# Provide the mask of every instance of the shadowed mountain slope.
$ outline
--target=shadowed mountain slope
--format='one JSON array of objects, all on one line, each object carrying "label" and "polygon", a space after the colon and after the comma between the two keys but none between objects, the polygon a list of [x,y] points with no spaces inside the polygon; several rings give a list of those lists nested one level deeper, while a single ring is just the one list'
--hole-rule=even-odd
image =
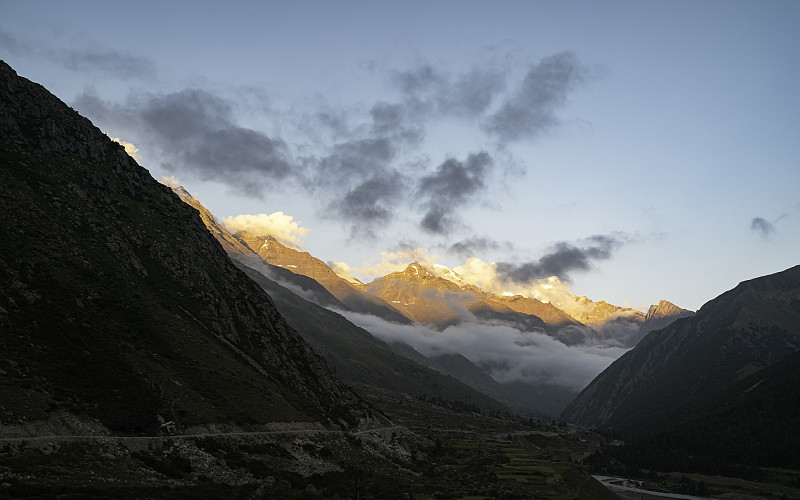
[{"label": "shadowed mountain slope", "polygon": [[562,413],[562,419],[584,425],[612,429],[624,436],[633,436],[657,431],[691,416],[739,380],[800,350],[800,265],[779,273],[743,282],[733,289],[708,302],[693,316],[677,320],[665,328],[650,333],[635,348],[624,355],[597,377]]},{"label": "shadowed mountain slope", "polygon": [[40,86],[16,75],[5,63],[0,63],[0,322],[0,391],[2,398],[1,422],[30,422],[62,410],[98,421],[115,432],[157,433],[161,419],[175,420],[179,427],[217,423],[252,427],[271,421],[313,421],[350,427],[371,414],[365,404],[331,374],[323,361],[282,318],[266,293],[237,269],[194,211],[152,178],[119,145]]},{"label": "shadowed mountain slope", "polygon": [[601,459],[613,459],[642,468],[677,471],[693,471],[707,474],[733,476],[750,476],[758,472],[751,467],[765,466],[797,469],[800,465],[800,433],[796,432],[800,425],[800,352],[786,356],[780,361],[743,379],[735,384],[696,415],[680,424],[662,432],[626,442],[625,446],[609,448]]},{"label": "shadowed mountain slope", "polygon": [[341,315],[308,301],[264,276],[256,270],[241,263],[240,267],[272,296],[278,308],[290,324],[298,330],[317,352],[325,358],[338,377],[356,388],[366,385],[414,396],[438,397],[446,401],[466,403],[487,411],[505,411],[504,407],[498,402],[455,379],[397,354],[386,344],[367,331],[353,324]]}]

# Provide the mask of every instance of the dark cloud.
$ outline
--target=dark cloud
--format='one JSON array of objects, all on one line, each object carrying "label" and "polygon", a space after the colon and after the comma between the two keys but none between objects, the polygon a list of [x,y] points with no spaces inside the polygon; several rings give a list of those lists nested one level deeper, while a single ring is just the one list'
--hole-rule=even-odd
[{"label": "dark cloud", "polygon": [[495,113],[488,117],[484,124],[484,130],[502,141],[516,141],[522,139],[532,139],[560,124],[554,111],[566,102],[568,93],[585,80],[587,71],[579,64],[575,55],[569,52],[563,52],[546,58],[528,71],[520,87],[514,91]]},{"label": "dark cloud", "polygon": [[393,206],[397,201],[403,191],[403,180],[398,172],[392,175],[373,178],[359,184],[345,194],[342,198],[335,201],[329,206],[332,214],[352,222],[351,231],[352,236],[373,236],[373,230],[377,225],[389,223],[393,216]]},{"label": "dark cloud", "polygon": [[347,116],[343,113],[330,110],[315,112],[315,118],[317,122],[330,131],[336,137],[343,137],[349,133],[349,126],[347,122]]},{"label": "dark cloud", "polygon": [[372,120],[372,125],[371,136],[395,140],[399,145],[413,144],[417,144],[424,138],[425,134],[424,128],[417,124],[413,125],[407,110],[403,105],[380,102],[374,105],[370,112]]},{"label": "dark cloud", "polygon": [[100,48],[49,47],[41,44],[27,42],[4,32],[0,31],[0,48],[7,52],[30,57],[38,57],[62,66],[72,71],[90,73],[107,77],[123,79],[150,79],[157,75],[156,65],[148,58],[133,55],[123,52]]},{"label": "dark cloud", "polygon": [[68,69],[81,72],[97,72],[110,77],[125,79],[137,78],[148,79],[156,75],[156,66],[152,61],[146,58],[109,50],[102,51],[92,50],[79,51],[73,50],[56,51],[54,60],[59,61]]},{"label": "dark cloud", "polygon": [[440,109],[446,113],[465,116],[478,116],[484,113],[491,105],[496,95],[505,89],[505,72],[490,70],[474,69],[459,77],[449,89],[442,89],[438,103]]},{"label": "dark cloud", "polygon": [[404,108],[418,114],[438,113],[440,115],[462,117],[473,117],[482,115],[490,106],[497,94],[504,90],[507,71],[491,65],[484,67],[476,67],[454,78],[428,64],[423,64],[413,69],[392,74],[392,82],[404,95]]},{"label": "dark cloud", "polygon": [[105,102],[91,94],[84,93],[76,99],[74,106],[106,129],[123,130],[138,141],[145,140],[149,147],[157,150],[161,155],[165,169],[175,173],[190,173],[201,179],[221,182],[246,195],[260,197],[265,187],[272,181],[286,179],[299,173],[293,170],[286,144],[282,140],[271,138],[261,132],[238,126],[235,122],[230,102],[203,90],[189,89],[164,95],[142,95],[131,98],[126,104],[118,105]]},{"label": "dark cloud", "polygon": [[[519,87],[506,92],[511,65],[490,62],[458,72],[448,72],[428,63],[390,76],[400,95],[396,102],[380,101],[348,109],[330,108],[323,100],[312,104],[305,115],[292,110],[283,116],[281,130],[291,129],[297,140],[288,145],[282,138],[240,125],[236,119],[237,103],[243,102],[240,94],[235,102],[209,90],[189,89],[167,94],[138,94],[119,104],[108,103],[87,92],[72,104],[108,132],[137,144],[147,160],[158,161],[167,173],[219,182],[246,196],[261,197],[270,189],[307,189],[327,214],[352,224],[353,234],[372,234],[389,222],[400,209],[418,210],[421,227],[430,234],[445,235],[464,225],[457,211],[478,200],[488,187],[488,176],[493,172],[494,160],[487,152],[471,154],[463,161],[450,158],[434,168],[425,155],[415,153],[426,136],[426,125],[433,120],[445,118],[471,120],[470,125],[484,124],[481,130],[502,141],[535,136],[556,122],[554,111],[566,100],[567,93],[582,80],[582,70],[572,54],[566,53],[549,57],[530,69]],[[110,51],[73,51],[61,55],[61,64],[76,70],[91,69],[121,76],[147,73],[148,60]],[[268,103],[268,96],[259,95],[254,102],[248,101],[248,109],[258,108],[260,99]],[[17,40],[0,35],[0,44],[16,47]],[[467,247],[454,245],[454,252],[465,252]],[[264,115],[274,112],[264,103]]]},{"label": "dark cloud", "polygon": [[326,156],[311,161],[315,183],[320,186],[342,187],[346,190],[365,179],[381,175],[388,175],[392,169],[392,163],[396,156],[396,149],[392,140],[385,138],[366,138],[336,144]]},{"label": "dark cloud", "polygon": [[447,82],[447,78],[443,75],[431,65],[426,63],[410,70],[400,71],[394,72],[391,78],[397,87],[405,94],[419,98],[421,96],[430,93]]},{"label": "dark cloud", "polygon": [[502,244],[484,237],[473,237],[453,243],[448,249],[449,252],[457,254],[463,257],[468,257],[478,255],[489,251],[501,249],[499,248],[511,249],[511,243],[505,243]]},{"label": "dark cloud", "polygon": [[628,241],[627,237],[621,234],[615,233],[611,235],[595,235],[584,240],[581,246],[560,242],[554,245],[549,252],[536,261],[519,264],[506,263],[502,262],[497,264],[497,271],[502,279],[522,283],[553,276],[557,276],[563,280],[567,280],[571,272],[589,270],[592,266],[594,261],[609,259],[615,250]]},{"label": "dark cloud", "polygon": [[0,47],[4,52],[18,54],[22,54],[26,55],[31,53],[33,50],[29,45],[22,42],[18,39],[1,30],[0,31]]},{"label": "dark cloud", "polygon": [[775,230],[774,225],[763,218],[757,217],[752,219],[750,225],[750,229],[757,233],[761,236],[765,238],[769,237]]},{"label": "dark cloud", "polygon": [[449,230],[451,225],[459,220],[455,214],[455,210],[467,203],[470,197],[485,188],[485,179],[493,164],[491,156],[486,151],[475,154],[470,154],[464,162],[452,158],[447,160],[439,166],[435,172],[420,179],[417,191],[419,197],[425,199],[424,206],[428,208],[421,222],[421,227],[428,232],[440,234],[446,234]]}]

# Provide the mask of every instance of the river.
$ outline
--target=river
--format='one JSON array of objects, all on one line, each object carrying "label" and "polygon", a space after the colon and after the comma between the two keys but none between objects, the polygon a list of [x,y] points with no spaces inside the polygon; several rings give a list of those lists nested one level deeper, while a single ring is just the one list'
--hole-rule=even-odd
[{"label": "river", "polygon": [[639,488],[641,482],[618,477],[597,475],[592,476],[607,487],[613,490],[621,490],[644,494],[657,497],[669,499],[692,500],[712,500],[708,497],[702,497],[689,495],[652,491]]}]

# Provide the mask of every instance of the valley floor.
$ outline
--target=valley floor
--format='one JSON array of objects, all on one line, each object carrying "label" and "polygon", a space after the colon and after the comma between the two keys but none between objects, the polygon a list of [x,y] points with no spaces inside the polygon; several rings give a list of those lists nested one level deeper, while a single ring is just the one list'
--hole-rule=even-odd
[{"label": "valley floor", "polygon": [[397,426],[354,432],[299,428],[274,431],[151,437],[69,436],[15,437],[0,441],[0,498],[228,498],[491,499],[612,500],[619,498],[572,461],[575,453],[587,453],[597,445],[583,433],[570,433],[555,424],[519,420],[502,415],[494,417],[467,412],[454,412],[413,398],[375,392],[369,397]]}]

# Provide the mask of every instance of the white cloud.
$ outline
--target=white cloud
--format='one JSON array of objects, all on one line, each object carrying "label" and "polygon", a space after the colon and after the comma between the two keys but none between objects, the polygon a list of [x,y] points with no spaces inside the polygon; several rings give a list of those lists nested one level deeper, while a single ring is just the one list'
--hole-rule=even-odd
[{"label": "white cloud", "polygon": [[381,262],[376,264],[374,263],[364,263],[364,268],[350,268],[351,271],[365,277],[366,281],[370,281],[372,278],[381,277],[394,272],[402,271],[411,263],[416,262],[432,272],[435,268],[435,262],[441,258],[437,255],[430,255],[428,250],[424,248],[410,248],[393,252],[385,251],[381,253]]},{"label": "white cloud", "polygon": [[291,247],[300,248],[304,245],[304,238],[311,231],[307,228],[302,227],[299,222],[295,222],[293,217],[282,212],[277,212],[270,214],[260,214],[254,215],[246,214],[235,216],[230,216],[220,221],[232,233],[244,231],[259,236],[271,236],[280,242]]},{"label": "white cloud", "polygon": [[542,279],[536,279],[522,283],[500,278],[496,264],[487,262],[475,257],[470,257],[463,265],[455,267],[454,271],[460,274],[464,280],[479,287],[484,291],[501,295],[519,295],[545,302],[549,302],[567,312],[574,311],[580,308],[584,308],[569,291],[569,284],[555,276]]},{"label": "white cloud", "polygon": [[176,177],[172,176],[162,176],[158,181],[158,182],[171,188],[175,188],[181,185],[179,181]]},{"label": "white cloud", "polygon": [[361,281],[352,275],[353,270],[346,262],[329,261],[325,264],[327,264],[331,269],[335,273],[340,277],[348,281],[355,283],[359,283]]},{"label": "white cloud", "polygon": [[134,145],[133,143],[125,141],[120,138],[110,138],[111,140],[121,144],[124,148],[127,154],[137,161],[141,161],[142,157],[139,153],[139,148]]}]

